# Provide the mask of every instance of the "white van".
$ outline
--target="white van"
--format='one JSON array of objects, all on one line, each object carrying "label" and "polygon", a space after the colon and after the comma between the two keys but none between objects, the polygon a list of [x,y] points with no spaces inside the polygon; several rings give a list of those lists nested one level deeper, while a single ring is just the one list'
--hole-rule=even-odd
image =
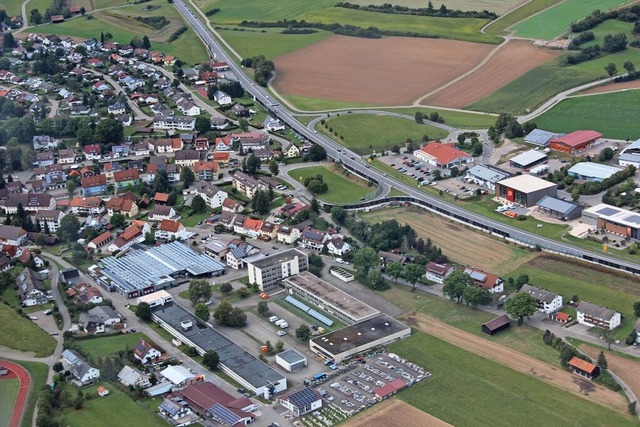
[{"label": "white van", "polygon": [[280,319],[276,316],[272,316],[269,318],[269,322],[273,323],[274,322],[278,321]]},{"label": "white van", "polygon": [[284,322],[285,323],[287,322],[283,319],[280,319],[275,322],[276,327],[277,326],[281,326]]}]

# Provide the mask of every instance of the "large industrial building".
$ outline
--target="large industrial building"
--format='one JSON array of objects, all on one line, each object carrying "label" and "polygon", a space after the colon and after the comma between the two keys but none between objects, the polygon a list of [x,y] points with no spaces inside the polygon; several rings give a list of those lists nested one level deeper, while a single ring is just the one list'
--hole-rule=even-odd
[{"label": "large industrial building", "polygon": [[276,253],[266,257],[253,261],[247,260],[248,275],[250,284],[257,284],[262,292],[275,286],[283,279],[307,270],[308,266],[308,255],[297,249],[290,249],[285,251]]},{"label": "large industrial building", "polygon": [[538,211],[546,214],[552,217],[566,221],[570,221],[579,218],[582,212],[582,206],[573,202],[560,199],[548,196],[545,196],[538,201]]},{"label": "large industrial building", "polygon": [[514,203],[527,207],[535,205],[545,196],[557,197],[557,184],[529,175],[518,175],[501,181],[496,184],[496,196],[500,197]]},{"label": "large industrial building", "polygon": [[153,320],[182,342],[196,348],[201,356],[208,350],[216,351],[219,356],[219,365],[220,369],[244,387],[256,394],[264,396],[266,392],[270,395],[281,392],[287,389],[287,379],[283,376],[235,343],[213,327],[208,325],[191,313],[176,303],[171,303],[156,308],[153,312]]},{"label": "large industrial building", "polygon": [[116,291],[127,298],[139,297],[168,287],[174,286],[178,278],[218,276],[224,272],[224,265],[208,256],[202,254],[179,242],[174,242],[151,248],[141,246],[133,249],[126,255],[119,257],[109,257],[100,261],[101,267],[92,267],[89,271],[96,279],[98,283],[110,292]]},{"label": "large industrial building", "polygon": [[385,314],[383,314],[365,321],[349,326],[310,340],[310,350],[324,358],[333,360],[335,363],[339,363],[348,358],[359,353],[364,352],[375,347],[386,345],[403,338],[410,336],[412,328],[400,322]]},{"label": "large industrial building", "polygon": [[568,175],[580,180],[600,182],[623,170],[617,167],[597,163],[589,162],[580,162],[571,167],[568,171]]},{"label": "large industrial building", "polygon": [[622,150],[619,156],[619,165],[624,166],[633,166],[637,168],[640,167],[640,138]]},{"label": "large industrial building", "polygon": [[564,152],[571,154],[587,149],[594,145],[595,141],[603,135],[593,130],[578,130],[562,136],[555,138],[550,141],[550,147],[552,150]]},{"label": "large industrial building", "polygon": [[582,211],[582,219],[584,223],[592,227],[596,230],[604,230],[622,236],[638,239],[640,235],[640,214],[635,212],[605,204],[600,204]]},{"label": "large industrial building", "polygon": [[380,312],[349,294],[320,279],[311,273],[307,272],[303,272],[283,280],[283,284],[289,294],[298,296],[330,314],[343,322],[350,324],[358,323],[377,316]]}]

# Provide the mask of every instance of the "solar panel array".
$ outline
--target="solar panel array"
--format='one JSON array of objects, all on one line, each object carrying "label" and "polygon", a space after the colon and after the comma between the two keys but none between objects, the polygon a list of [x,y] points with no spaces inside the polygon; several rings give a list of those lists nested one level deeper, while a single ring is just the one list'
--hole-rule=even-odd
[{"label": "solar panel array", "polygon": [[478,281],[482,282],[486,280],[487,276],[484,273],[468,269],[464,271],[467,275],[468,273],[472,279]]},{"label": "solar panel array", "polygon": [[639,224],[640,224],[640,215],[634,214],[632,215],[626,216],[624,219],[625,221],[634,223]]},{"label": "solar panel array", "polygon": [[295,392],[288,396],[288,400],[295,406],[298,408],[302,408],[310,405],[319,399],[315,392],[310,388],[306,388],[299,391]]},{"label": "solar panel array", "polygon": [[604,208],[599,210],[598,209],[597,213],[603,215],[607,216],[611,216],[616,214],[620,212],[619,210],[613,208],[607,207]]},{"label": "solar panel array", "polygon": [[335,323],[330,319],[291,296],[286,296],[285,300],[296,307],[328,326],[331,326]]},{"label": "solar panel array", "polygon": [[231,426],[235,425],[241,418],[236,414],[227,408],[223,406],[216,402],[212,407],[207,410],[211,415],[211,416],[216,418],[228,425]]}]

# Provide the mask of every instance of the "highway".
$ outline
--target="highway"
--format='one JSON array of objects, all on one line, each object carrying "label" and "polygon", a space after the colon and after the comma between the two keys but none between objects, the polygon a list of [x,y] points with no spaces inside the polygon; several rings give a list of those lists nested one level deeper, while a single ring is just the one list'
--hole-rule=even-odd
[{"label": "highway", "polygon": [[[329,156],[339,161],[348,169],[378,184],[382,184],[399,190],[410,196],[384,199],[382,201],[404,201],[412,203],[493,234],[534,247],[578,258],[612,268],[620,269],[635,274],[640,274],[640,264],[621,260],[598,253],[585,250],[557,241],[536,235],[474,213],[425,193],[418,188],[397,181],[383,172],[373,169],[358,155],[326,137],[308,128],[296,120],[292,113],[271,97],[266,90],[253,82],[217,42],[204,24],[200,22],[192,10],[186,6],[183,0],[175,0],[174,4],[205,44],[213,57],[228,64],[246,91],[258,102],[265,106],[269,111],[292,129],[310,141],[323,146]],[[381,203],[380,199],[347,206],[349,208],[359,208]],[[469,250],[473,250],[472,243]]]}]

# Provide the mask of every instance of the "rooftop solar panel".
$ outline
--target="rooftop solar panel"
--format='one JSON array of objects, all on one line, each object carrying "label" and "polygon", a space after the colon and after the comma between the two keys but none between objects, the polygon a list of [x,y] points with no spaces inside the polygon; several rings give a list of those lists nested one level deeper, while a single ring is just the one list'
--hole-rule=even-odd
[{"label": "rooftop solar panel", "polygon": [[607,207],[597,211],[597,213],[602,215],[609,216],[614,215],[620,212],[619,210],[612,208]]},{"label": "rooftop solar panel", "polygon": [[288,398],[290,402],[294,405],[299,408],[307,406],[318,400],[318,397],[311,388],[306,388],[299,391],[292,393]]},{"label": "rooftop solar panel", "polygon": [[321,322],[328,326],[332,326],[334,324],[333,320],[330,319],[313,309],[309,309],[307,313]]},{"label": "rooftop solar panel", "polygon": [[635,215],[630,215],[625,217],[624,220],[628,222],[632,222],[638,224],[640,224],[640,215],[634,214]]},{"label": "rooftop solar panel", "polygon": [[240,419],[240,417],[227,408],[223,406],[216,402],[208,411],[212,416],[217,418],[231,426],[235,425]]},{"label": "rooftop solar panel", "polygon": [[486,275],[480,272],[474,271],[470,274],[470,276],[471,278],[477,281],[482,281],[486,280]]}]

